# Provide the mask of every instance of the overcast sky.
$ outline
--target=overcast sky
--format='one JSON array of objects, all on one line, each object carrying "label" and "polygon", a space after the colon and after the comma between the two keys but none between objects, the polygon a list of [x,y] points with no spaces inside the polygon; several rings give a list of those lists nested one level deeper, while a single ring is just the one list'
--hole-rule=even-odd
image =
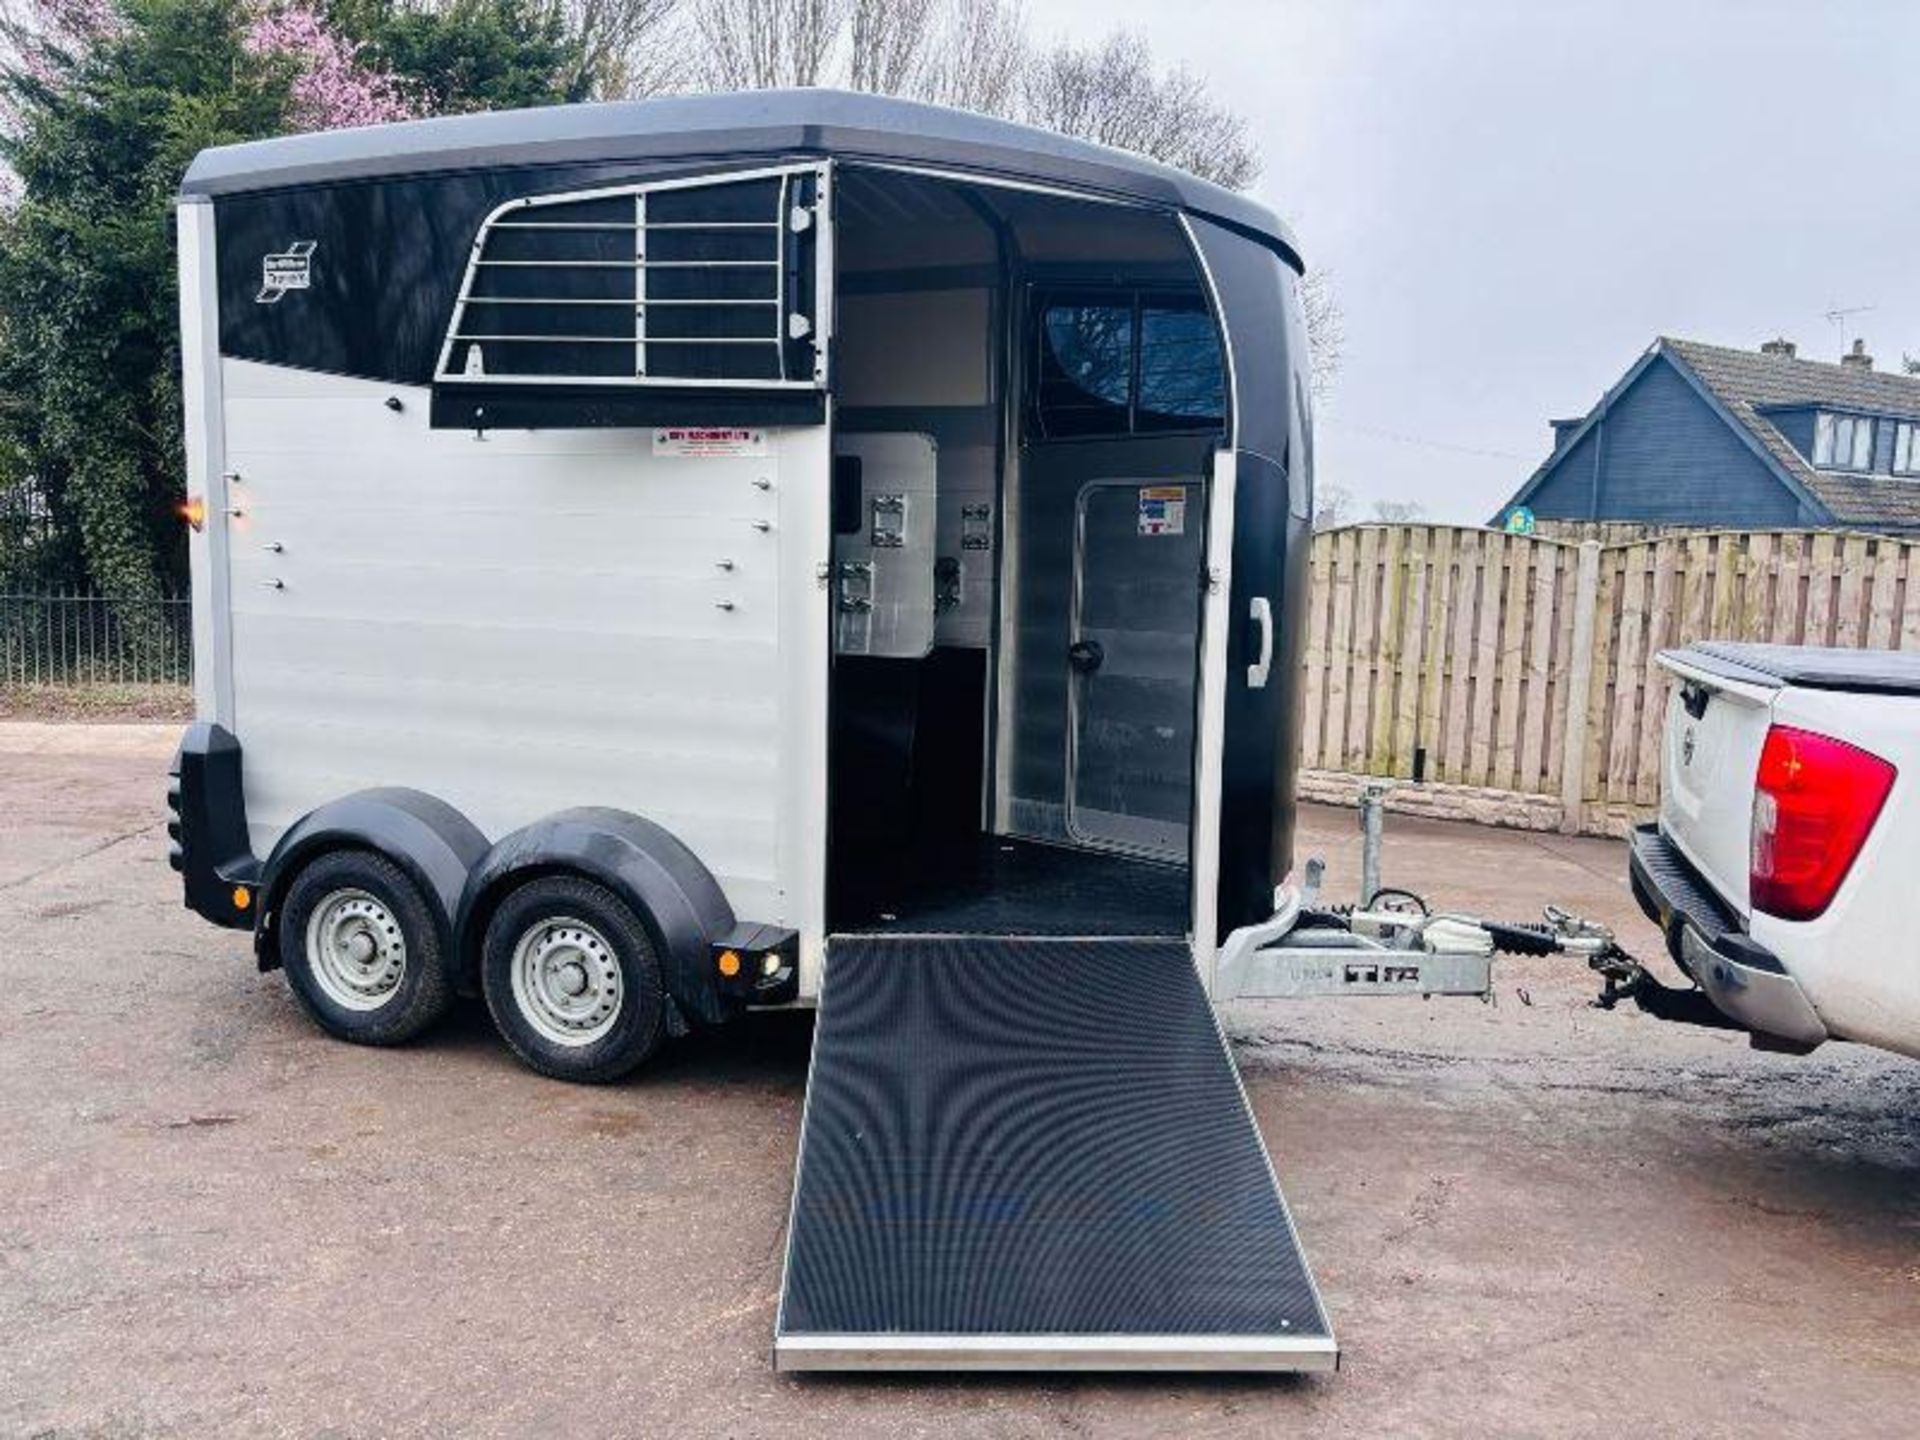
[{"label": "overcast sky", "polygon": [[1375,499],[1420,500],[1434,519],[1483,523],[1545,456],[1549,417],[1584,413],[1659,333],[1743,347],[1783,333],[1814,358],[1837,358],[1843,335],[1824,315],[1833,307],[1876,306],[1847,322],[1888,369],[1920,344],[1920,0],[1102,0],[1028,0],[1036,37],[1098,35],[1118,24],[1144,33],[1162,61],[1184,60],[1249,120],[1266,164],[1256,192],[1295,225],[1310,264],[1332,268],[1346,319],[1346,359],[1318,433],[1319,480],[1348,487],[1367,509]]}]

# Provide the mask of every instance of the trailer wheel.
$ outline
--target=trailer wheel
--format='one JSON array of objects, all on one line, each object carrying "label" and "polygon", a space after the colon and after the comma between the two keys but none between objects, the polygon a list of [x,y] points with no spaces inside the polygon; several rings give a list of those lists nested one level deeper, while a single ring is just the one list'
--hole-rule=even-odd
[{"label": "trailer wheel", "polygon": [[533,880],[508,894],[488,925],[483,946],[482,979],[487,1005],[500,1032],[522,1061],[542,1075],[583,1083],[605,1083],[630,1072],[656,1052],[664,1036],[666,1008],[660,968],[653,943],[634,911],[608,888],[578,876],[560,875]]},{"label": "trailer wheel", "polygon": [[392,861],[371,852],[349,850],[326,853],[304,866],[293,878],[280,911],[278,933],[281,962],[297,1002],[320,1027],[343,1040],[368,1045],[394,1045],[413,1038],[445,1012],[451,1001],[437,932],[429,909],[416,884]]}]

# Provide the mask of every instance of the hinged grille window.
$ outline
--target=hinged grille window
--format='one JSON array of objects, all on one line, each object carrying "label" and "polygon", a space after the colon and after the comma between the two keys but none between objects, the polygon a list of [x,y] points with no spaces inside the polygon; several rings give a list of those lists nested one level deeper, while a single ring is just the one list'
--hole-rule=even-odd
[{"label": "hinged grille window", "polygon": [[811,166],[524,199],[496,209],[481,229],[441,355],[437,379],[444,382],[739,387],[824,387],[826,345],[823,321],[829,244],[825,236],[827,170]]}]

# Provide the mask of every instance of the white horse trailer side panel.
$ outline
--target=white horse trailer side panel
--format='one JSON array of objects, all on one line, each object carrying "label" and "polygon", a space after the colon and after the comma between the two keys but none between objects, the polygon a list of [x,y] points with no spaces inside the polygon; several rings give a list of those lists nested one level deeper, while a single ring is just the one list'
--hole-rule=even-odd
[{"label": "white horse trailer side panel", "polygon": [[253,851],[267,855],[283,831],[315,806],[369,784],[408,785],[448,800],[493,838],[583,799],[647,816],[679,835],[711,868],[738,912],[816,932],[818,844],[793,817],[821,813],[796,792],[822,771],[823,721],[806,714],[797,672],[825,669],[825,594],[815,573],[824,525],[816,484],[782,486],[783,473],[816,478],[826,465],[824,427],[750,431],[723,445],[682,446],[643,430],[433,431],[425,391],[231,360],[223,363],[227,460],[237,514],[230,518],[234,708],[246,742],[245,790]]},{"label": "white horse trailer side panel", "polygon": [[189,532],[194,699],[198,716],[231,726],[232,698],[223,619],[228,607],[227,529],[220,519],[227,508],[217,305],[216,229],[212,202],[183,202],[178,209],[183,425],[188,495],[199,498],[203,517]]}]

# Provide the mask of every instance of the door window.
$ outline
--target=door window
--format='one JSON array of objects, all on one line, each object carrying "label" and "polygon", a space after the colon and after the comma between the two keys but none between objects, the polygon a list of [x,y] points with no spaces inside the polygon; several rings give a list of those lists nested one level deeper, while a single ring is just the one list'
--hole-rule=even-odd
[{"label": "door window", "polygon": [[1225,407],[1224,367],[1217,328],[1198,295],[1110,292],[1046,293],[1037,303],[1037,350],[1031,408],[1033,430],[1047,439],[1219,429]]},{"label": "door window", "polygon": [[1219,341],[1210,315],[1196,297],[1190,300],[1160,299],[1142,301],[1140,312],[1140,336],[1135,428],[1143,432],[1217,427],[1224,413],[1224,379]]},{"label": "door window", "polygon": [[1067,299],[1047,306],[1041,318],[1042,346],[1038,384],[1038,410],[1046,434],[1062,436],[1126,433],[1129,427],[1133,359],[1134,315],[1132,304]]}]

